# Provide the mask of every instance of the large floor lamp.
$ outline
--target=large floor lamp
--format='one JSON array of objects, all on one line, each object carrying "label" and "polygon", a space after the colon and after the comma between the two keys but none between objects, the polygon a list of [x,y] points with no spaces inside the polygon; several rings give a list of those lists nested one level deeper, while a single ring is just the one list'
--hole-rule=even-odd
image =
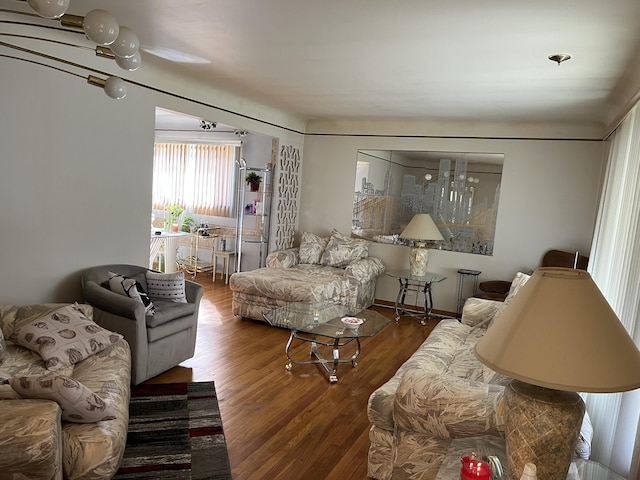
[{"label": "large floor lamp", "polygon": [[429,254],[428,243],[445,240],[429,214],[416,214],[400,235],[400,238],[413,241],[413,245],[410,256],[410,276],[425,276],[427,272],[427,267]]},{"label": "large floor lamp", "polygon": [[479,360],[494,370],[513,378],[503,397],[506,414],[506,436],[507,456],[511,479],[519,479],[527,462],[537,465],[538,478],[548,480],[565,480],[571,462],[573,450],[578,436],[585,406],[578,392],[606,393],[628,391],[640,387],[640,352],[587,271],[564,268],[538,268],[476,345],[475,352]]}]

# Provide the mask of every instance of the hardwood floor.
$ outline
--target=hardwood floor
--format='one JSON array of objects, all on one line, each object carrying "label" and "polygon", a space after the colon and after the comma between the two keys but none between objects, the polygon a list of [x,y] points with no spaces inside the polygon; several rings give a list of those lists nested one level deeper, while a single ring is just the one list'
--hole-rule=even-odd
[{"label": "hardwood floor", "polygon": [[[363,340],[357,369],[343,363],[338,370],[338,382],[330,385],[325,371],[319,365],[294,365],[292,371],[286,371],[285,345],[290,331],[269,326],[265,323],[234,318],[231,313],[231,292],[222,280],[212,282],[211,277],[200,273],[196,280],[206,288],[201,308],[195,357],[146,383],[163,383],[213,380],[216,387],[234,480],[301,479],[366,480],[369,424],[366,412],[368,397],[375,389],[388,380],[425,339],[438,321],[431,319],[425,327],[412,318],[402,319],[399,324],[393,322],[375,337]],[[309,356],[308,344],[294,346],[295,359]],[[393,309],[373,308],[392,319]]]}]

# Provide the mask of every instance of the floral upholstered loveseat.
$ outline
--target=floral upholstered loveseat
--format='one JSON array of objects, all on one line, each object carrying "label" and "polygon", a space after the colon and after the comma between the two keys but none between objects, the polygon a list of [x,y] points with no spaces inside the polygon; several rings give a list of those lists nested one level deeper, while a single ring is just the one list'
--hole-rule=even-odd
[{"label": "floral upholstered loveseat", "polygon": [[[492,442],[496,448],[504,447],[504,421],[500,404],[504,388],[511,379],[495,372],[477,360],[473,348],[489,327],[491,320],[503,310],[530,276],[518,272],[504,302],[469,297],[464,306],[461,321],[450,319],[441,320],[417,351],[401,366],[392,378],[372,393],[369,399],[367,412],[371,424],[368,463],[368,475],[376,479],[413,480],[448,480],[455,477],[440,470],[444,460],[461,447],[477,451],[476,438],[483,437],[482,445]],[[589,458],[592,432],[588,416],[586,414],[581,434],[576,445],[576,457]],[[453,473],[459,472],[459,454]]]},{"label": "floral upholstered loveseat", "polygon": [[267,256],[266,267],[251,271],[234,273],[230,278],[229,284],[232,291],[232,304],[233,314],[241,317],[264,321],[263,313],[291,302],[330,302],[363,309],[373,305],[377,278],[384,273],[385,267],[379,259],[367,256],[370,242],[345,236],[334,230],[330,237],[321,237],[308,232],[303,233],[300,247],[273,252]]},{"label": "floral upholstered loveseat", "polygon": [[119,335],[102,329],[92,321],[92,308],[87,305],[46,304],[42,305],[0,305],[0,452],[0,477],[14,480],[75,479],[95,480],[110,479],[115,475],[123,456],[128,428],[130,388],[130,351],[127,342]]}]

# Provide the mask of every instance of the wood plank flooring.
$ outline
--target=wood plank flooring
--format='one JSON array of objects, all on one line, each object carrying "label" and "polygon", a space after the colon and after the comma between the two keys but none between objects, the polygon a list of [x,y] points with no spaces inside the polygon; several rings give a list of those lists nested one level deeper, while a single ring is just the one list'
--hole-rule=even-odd
[{"label": "wood plank flooring", "polygon": [[[438,321],[432,319],[423,327],[414,318],[403,318],[398,325],[394,321],[375,337],[363,340],[357,368],[347,364],[340,365],[337,384],[330,384],[325,371],[319,365],[294,365],[292,371],[286,371],[285,347],[290,331],[273,327],[261,322],[238,319],[231,314],[231,292],[220,278],[215,283],[201,272],[196,280],[206,288],[201,306],[195,357],[147,383],[163,383],[213,380],[216,387],[234,480],[367,479],[367,461],[369,424],[366,411],[368,397],[375,389],[388,380],[425,339]],[[310,356],[308,344],[296,345],[293,351],[298,359]],[[373,307],[380,312],[393,320],[393,309]]]}]

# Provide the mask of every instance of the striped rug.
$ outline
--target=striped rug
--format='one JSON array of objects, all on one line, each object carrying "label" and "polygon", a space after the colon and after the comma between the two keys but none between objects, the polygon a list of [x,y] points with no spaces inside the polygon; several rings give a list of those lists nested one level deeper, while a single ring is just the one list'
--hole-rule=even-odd
[{"label": "striped rug", "polygon": [[161,480],[165,479],[186,480],[231,480],[229,463],[217,399],[213,382],[185,383],[140,385],[132,388],[129,428],[126,447],[122,464],[114,479],[121,480],[129,479],[136,480],[148,479]]}]

